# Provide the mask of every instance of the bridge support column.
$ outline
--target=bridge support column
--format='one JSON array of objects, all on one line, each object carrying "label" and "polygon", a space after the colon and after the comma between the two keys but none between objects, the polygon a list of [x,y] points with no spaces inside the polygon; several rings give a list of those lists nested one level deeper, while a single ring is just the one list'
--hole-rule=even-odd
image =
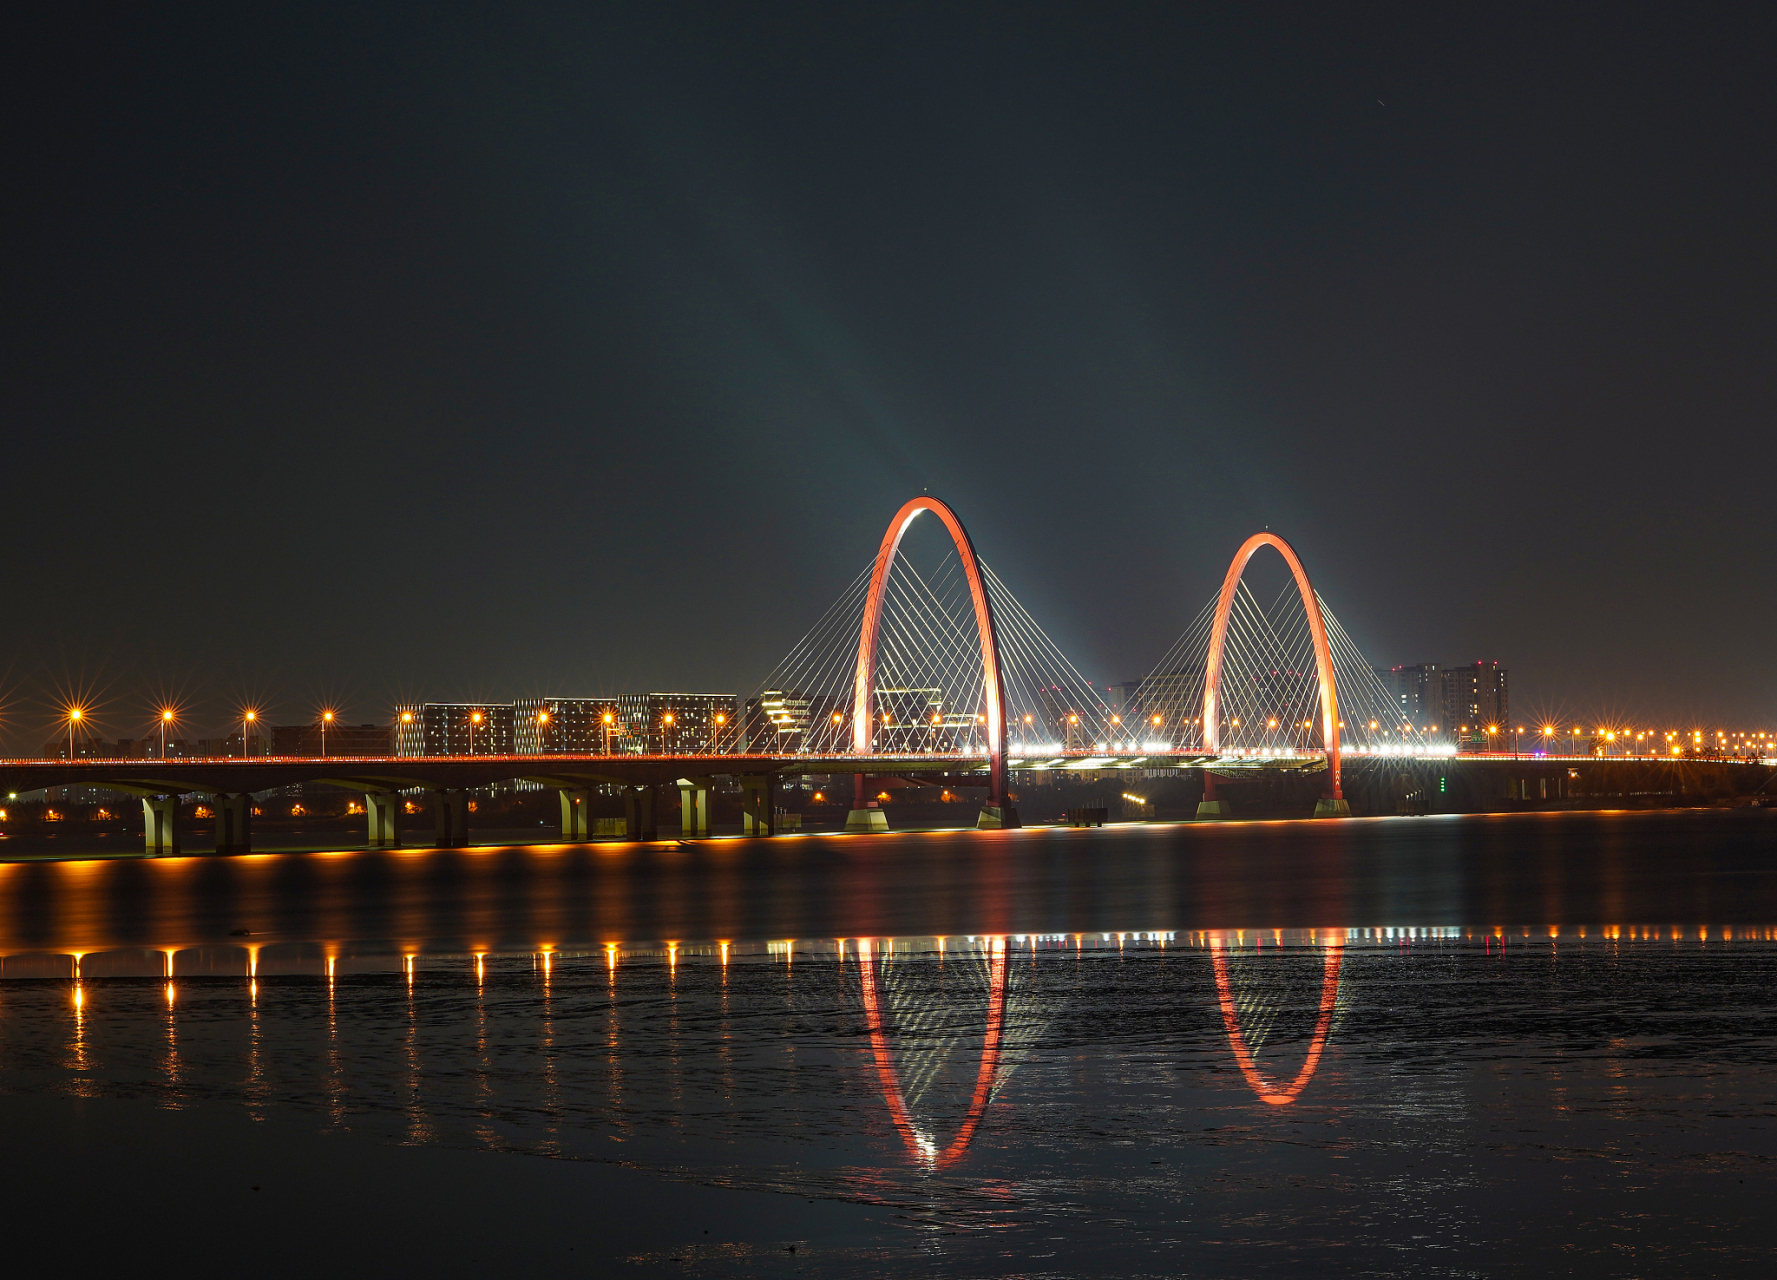
[{"label": "bridge support column", "polygon": [[877,801],[866,798],[866,776],[858,773],[854,778],[854,804],[848,814],[844,829],[848,833],[885,833],[889,830],[886,813],[882,811]]},{"label": "bridge support column", "polygon": [[180,852],[178,825],[178,795],[141,797],[144,812],[146,853],[150,856],[177,856]]},{"label": "bridge support column", "polygon": [[366,792],[365,797],[365,806],[368,822],[368,846],[372,848],[399,848],[399,818],[403,805],[399,792]]},{"label": "bridge support column", "polygon": [[639,841],[650,842],[659,840],[658,830],[659,784],[649,784],[631,790],[625,794],[627,832],[630,838]]},{"label": "bridge support column", "polygon": [[1323,818],[1348,818],[1352,816],[1349,802],[1341,796],[1325,796],[1317,800],[1314,817],[1318,819]]},{"label": "bridge support column", "polygon": [[253,804],[251,795],[245,793],[217,794],[212,800],[215,814],[215,851],[219,854],[247,853],[251,851],[250,829]]},{"label": "bridge support column", "polygon": [[678,784],[681,801],[681,834],[683,838],[707,838],[710,834],[710,797],[714,780],[703,778],[690,779],[679,779]]},{"label": "bridge support column", "polygon": [[1233,815],[1228,802],[1217,797],[1216,777],[1207,767],[1203,772],[1204,787],[1203,796],[1199,804],[1196,815],[1199,820],[1216,820],[1227,819]]},{"label": "bridge support column", "polygon": [[744,790],[743,819],[743,836],[772,836],[775,832],[775,775],[743,776],[738,779]]},{"label": "bridge support column", "polygon": [[1022,824],[1016,809],[1008,801],[998,805],[988,804],[981,809],[977,825],[978,829],[1020,829]]},{"label": "bridge support column", "polygon": [[589,837],[591,800],[592,792],[591,788],[559,788],[561,810],[561,833],[564,841],[586,841]]},{"label": "bridge support column", "polygon": [[462,788],[442,788],[432,791],[436,826],[436,848],[459,848],[468,845],[467,818],[468,791]]}]

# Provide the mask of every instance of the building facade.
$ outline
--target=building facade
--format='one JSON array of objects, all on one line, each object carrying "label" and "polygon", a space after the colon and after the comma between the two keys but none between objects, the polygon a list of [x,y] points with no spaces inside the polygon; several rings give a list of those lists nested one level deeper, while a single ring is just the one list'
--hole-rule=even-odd
[{"label": "building facade", "polygon": [[622,713],[616,698],[538,698],[517,700],[512,704],[514,752],[523,755],[566,754],[607,754],[623,736],[620,719]]},{"label": "building facade", "polygon": [[396,707],[393,738],[395,754],[399,756],[493,755],[513,754],[514,749],[514,705],[509,703],[424,703]]},{"label": "building facade", "polygon": [[696,754],[736,751],[743,736],[737,721],[737,696],[730,693],[646,693],[621,695],[615,699],[622,736],[613,741],[611,751],[630,754]]}]

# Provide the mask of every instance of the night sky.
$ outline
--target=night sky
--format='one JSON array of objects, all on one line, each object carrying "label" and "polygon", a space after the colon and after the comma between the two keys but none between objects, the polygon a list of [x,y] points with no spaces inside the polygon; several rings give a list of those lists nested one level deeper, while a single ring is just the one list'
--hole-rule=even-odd
[{"label": "night sky", "polygon": [[52,735],[58,691],[94,693],[107,736],[142,734],[158,697],[183,698],[192,737],[221,730],[241,696],[290,723],[333,701],[350,720],[386,718],[392,701],[695,688],[749,692],[872,555],[890,514],[924,487],[956,505],[984,558],[1098,684],[1141,676],[1213,592],[1238,542],[1266,525],[1294,541],[1334,611],[1374,663],[1504,661],[1524,713],[1765,727],[1777,716],[1773,512],[1777,246],[1769,11],[1759,6],[1188,7],[398,6],[294,5],[42,7],[7,24],[4,320],[6,745],[32,749]]}]

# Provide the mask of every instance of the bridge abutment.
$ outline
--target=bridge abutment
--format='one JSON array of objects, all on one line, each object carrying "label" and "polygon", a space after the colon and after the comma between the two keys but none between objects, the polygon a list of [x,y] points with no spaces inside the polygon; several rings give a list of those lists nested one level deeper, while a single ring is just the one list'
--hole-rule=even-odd
[{"label": "bridge abutment", "polygon": [[379,792],[365,792],[365,806],[368,822],[368,845],[372,848],[399,848],[399,816],[402,810],[402,801],[399,792]]},{"label": "bridge abutment", "polygon": [[215,817],[215,850],[219,855],[251,852],[251,831],[252,796],[247,793],[216,794],[213,798]]},{"label": "bridge abutment", "polygon": [[175,795],[142,796],[145,827],[145,845],[148,856],[177,856],[180,852],[178,821],[179,796]]}]

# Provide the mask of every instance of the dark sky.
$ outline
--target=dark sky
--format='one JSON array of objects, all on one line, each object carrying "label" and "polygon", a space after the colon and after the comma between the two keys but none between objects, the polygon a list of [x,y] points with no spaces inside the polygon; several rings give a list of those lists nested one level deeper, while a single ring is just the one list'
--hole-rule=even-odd
[{"label": "dark sky", "polygon": [[43,7],[8,22],[3,296],[7,739],[41,744],[58,689],[96,691],[110,735],[141,732],[159,695],[185,698],[194,734],[219,726],[243,694],[296,721],[325,699],[369,720],[402,696],[495,698],[685,687],[748,691],[869,558],[895,506],[925,486],[957,506],[984,557],[1099,684],[1143,674],[1212,592],[1240,539],[1264,525],[1293,539],[1334,611],[1374,662],[1504,660],[1526,710],[1767,726],[1777,715],[1772,494],[1777,288],[1770,12],[1760,6],[1016,7],[298,5]]}]

